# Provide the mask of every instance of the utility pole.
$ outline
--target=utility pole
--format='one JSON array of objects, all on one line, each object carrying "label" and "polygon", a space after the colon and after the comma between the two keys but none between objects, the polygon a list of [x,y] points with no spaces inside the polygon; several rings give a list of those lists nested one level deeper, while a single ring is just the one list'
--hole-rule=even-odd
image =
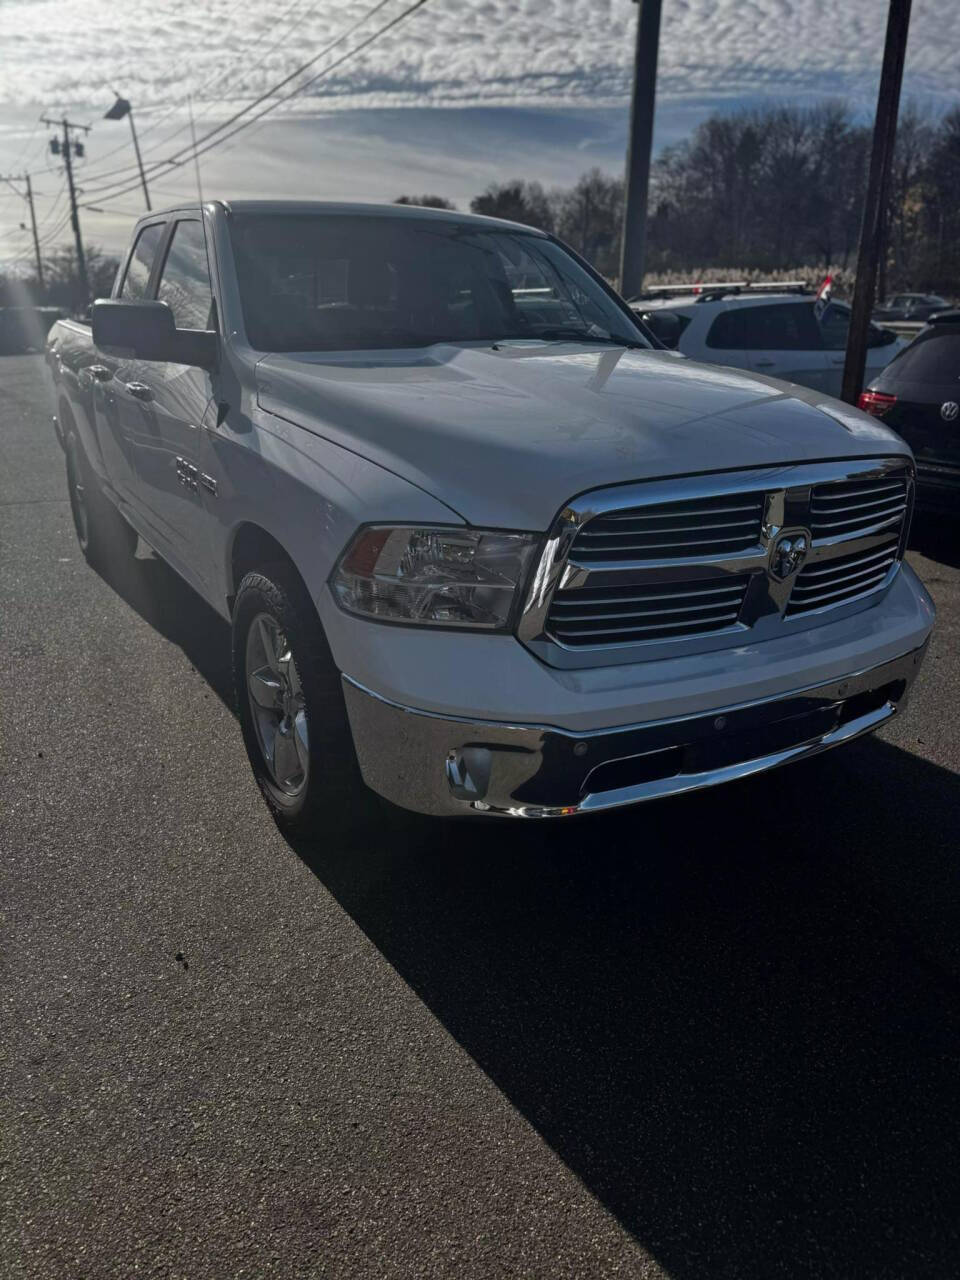
[{"label": "utility pole", "polygon": [[842,384],[842,399],[855,405],[862,391],[870,316],[874,303],[879,259],[883,240],[884,219],[895,140],[900,95],[912,0],[890,0],[866,196],[859,241],[857,265]]},{"label": "utility pole", "polygon": [[622,237],[620,283],[620,293],[628,300],[641,293],[645,268],[645,246],[649,179],[654,117],[661,6],[661,0],[635,0],[638,6],[635,63],[627,160],[626,193]]},{"label": "utility pole", "polygon": [[114,91],[116,96],[115,104],[104,114],[104,119],[118,120],[128,116],[130,125],[133,143],[147,211],[152,210],[146,178],[134,122],[134,118],[131,103]]},{"label": "utility pole", "polygon": [[26,187],[26,193],[23,197],[29,205],[32,234],[35,252],[36,270],[37,278],[40,289],[44,288],[43,268],[40,250],[32,189],[30,174],[0,176],[0,181],[5,182],[15,190],[14,182],[24,182]]},{"label": "utility pole", "polygon": [[25,174],[26,196],[30,212],[32,236],[35,250],[36,268],[38,283],[41,291],[45,286],[42,263],[33,195],[30,174]]},{"label": "utility pole", "polygon": [[65,164],[71,210],[71,222],[75,237],[78,272],[81,294],[81,311],[90,301],[89,282],[81,235],[72,163],[73,156],[84,156],[84,147],[82,143],[70,138],[70,130],[89,132],[91,127],[72,123],[65,116],[60,122],[41,116],[41,122],[56,127],[59,123],[64,131],[62,144],[55,138],[51,140],[51,151],[55,154],[62,154]]}]

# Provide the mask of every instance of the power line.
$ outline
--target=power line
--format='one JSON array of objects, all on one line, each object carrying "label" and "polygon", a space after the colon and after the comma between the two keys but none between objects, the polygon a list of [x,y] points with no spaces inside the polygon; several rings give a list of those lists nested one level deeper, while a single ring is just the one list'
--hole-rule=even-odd
[{"label": "power line", "polygon": [[[378,0],[370,9],[321,50],[248,104],[197,140],[197,149],[190,145],[181,148],[166,159],[148,166],[148,171],[155,172],[165,167],[175,167],[192,159],[194,154],[201,155],[232,137],[284,103],[295,97],[312,84],[328,75],[335,69],[367,48],[390,30],[426,4],[429,0],[415,0],[398,14],[323,70],[310,77],[291,92],[269,104],[250,120],[240,124],[222,137],[215,137],[235,124],[318,61],[339,46],[373,16],[389,4],[392,0]],[[139,184],[124,186],[119,182],[88,189],[89,194],[107,194],[111,197],[121,196]]]},{"label": "power line", "polygon": [[[319,0],[315,1],[289,30],[275,40],[251,66],[244,66],[243,71],[245,75],[262,65],[266,58],[286,41],[303,21],[313,13],[319,4]],[[210,84],[205,86],[205,92],[209,100],[212,91],[232,74],[234,65],[256,42],[255,37],[240,51],[233,55],[227,68]],[[185,122],[172,131],[165,139],[147,149],[145,154],[151,155],[165,148],[175,137],[189,129],[189,122]],[[154,131],[163,121],[180,109],[181,102],[172,104],[141,132],[141,138]],[[112,169],[93,173],[89,176],[96,180],[130,172],[130,165],[125,165]],[[301,4],[304,0],[293,0],[277,21],[277,25],[282,24],[293,10]],[[124,149],[125,143],[103,154],[101,161]],[[236,3],[225,17],[236,7]]]}]

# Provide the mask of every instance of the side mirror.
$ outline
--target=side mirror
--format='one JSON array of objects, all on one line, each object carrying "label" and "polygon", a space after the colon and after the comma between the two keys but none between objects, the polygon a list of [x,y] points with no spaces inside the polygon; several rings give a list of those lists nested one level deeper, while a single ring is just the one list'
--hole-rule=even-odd
[{"label": "side mirror", "polygon": [[683,327],[680,317],[672,312],[657,310],[641,312],[640,319],[661,343],[669,349],[676,349]]},{"label": "side mirror", "polygon": [[171,308],[164,301],[128,302],[98,299],[92,305],[92,329],[94,345],[99,349],[126,358],[191,365],[209,369],[215,365],[217,353],[217,335],[214,331],[177,329]]},{"label": "side mirror", "polygon": [[889,328],[875,326],[871,325],[868,334],[868,347],[879,347],[889,345],[897,341],[898,335],[895,331]]}]

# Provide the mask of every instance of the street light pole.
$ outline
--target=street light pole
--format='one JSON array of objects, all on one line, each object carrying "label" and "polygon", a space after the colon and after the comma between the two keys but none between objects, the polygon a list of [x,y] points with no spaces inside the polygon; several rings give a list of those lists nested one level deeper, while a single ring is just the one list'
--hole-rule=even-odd
[{"label": "street light pole", "polygon": [[115,103],[104,115],[104,119],[117,120],[128,116],[130,125],[133,143],[147,211],[151,211],[152,207],[133,116],[132,106],[127,99],[117,95]]},{"label": "street light pole", "polygon": [[620,292],[628,300],[639,294],[643,286],[648,193],[654,117],[661,6],[661,0],[636,0],[638,7],[634,75],[632,97],[621,255]]},{"label": "street light pole", "polygon": [[863,385],[870,315],[874,304],[878,267],[883,238],[884,218],[896,133],[899,103],[912,0],[890,0],[884,52],[874,129],[867,189],[859,240],[856,277],[852,303],[842,384],[842,399],[856,405]]}]

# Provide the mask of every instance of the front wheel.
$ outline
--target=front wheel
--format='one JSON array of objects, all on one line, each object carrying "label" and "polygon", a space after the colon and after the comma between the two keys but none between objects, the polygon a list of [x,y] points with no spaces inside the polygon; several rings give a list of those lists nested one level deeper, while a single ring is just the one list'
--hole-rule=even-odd
[{"label": "front wheel", "polygon": [[290,836],[342,835],[356,833],[380,812],[377,797],[363,785],[355,754],[339,677],[312,602],[295,574],[280,564],[247,574],[240,583],[233,612],[233,664],[237,706],[247,752],[256,780],[278,825]]}]

